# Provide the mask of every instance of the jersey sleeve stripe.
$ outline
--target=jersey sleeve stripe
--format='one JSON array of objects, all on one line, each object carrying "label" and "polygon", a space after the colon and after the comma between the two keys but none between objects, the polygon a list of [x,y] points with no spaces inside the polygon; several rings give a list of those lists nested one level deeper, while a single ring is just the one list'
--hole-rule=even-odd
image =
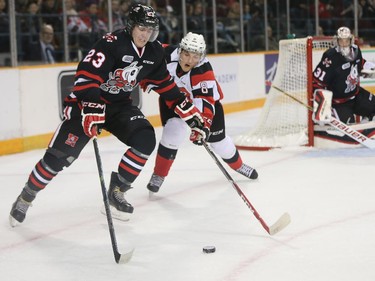
[{"label": "jersey sleeve stripe", "polygon": [[93,79],[99,82],[100,84],[104,82],[104,81],[99,75],[95,75],[86,71],[81,70],[76,73],[76,77],[81,76],[82,76]]},{"label": "jersey sleeve stripe", "polygon": [[78,86],[74,86],[73,90],[74,92],[79,91],[85,90],[91,88],[99,88],[99,85],[95,83],[91,83],[89,84]]}]

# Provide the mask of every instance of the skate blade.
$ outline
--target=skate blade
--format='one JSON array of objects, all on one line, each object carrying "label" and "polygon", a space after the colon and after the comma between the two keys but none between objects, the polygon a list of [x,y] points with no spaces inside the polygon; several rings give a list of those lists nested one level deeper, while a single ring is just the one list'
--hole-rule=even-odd
[{"label": "skate blade", "polygon": [[20,223],[10,215],[9,216],[9,223],[11,227],[15,227],[16,226]]},{"label": "skate blade", "polygon": [[[119,211],[115,208],[112,206],[110,206],[111,215],[113,219],[116,219],[122,221],[129,221],[131,216],[131,213],[123,212]],[[106,211],[104,205],[101,210],[101,213],[105,215],[106,215]]]},{"label": "skate blade", "polygon": [[156,194],[155,192],[149,191],[149,195],[148,198],[150,201],[154,201],[159,199],[159,198]]}]

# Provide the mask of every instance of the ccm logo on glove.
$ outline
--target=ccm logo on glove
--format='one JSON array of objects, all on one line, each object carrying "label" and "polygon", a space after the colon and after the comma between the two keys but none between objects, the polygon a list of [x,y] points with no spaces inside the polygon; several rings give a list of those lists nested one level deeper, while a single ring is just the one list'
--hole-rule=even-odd
[{"label": "ccm logo on glove", "polygon": [[89,102],[84,102],[84,101],[80,104],[82,104],[82,109],[81,113],[82,117],[82,126],[85,133],[85,134],[91,138],[95,136],[97,136],[97,128],[95,125],[99,124],[103,124],[105,121],[105,113],[106,105],[104,104]]},{"label": "ccm logo on glove", "polygon": [[82,106],[88,108],[93,108],[102,109],[104,112],[105,108],[105,104],[96,103],[90,102],[82,102]]}]

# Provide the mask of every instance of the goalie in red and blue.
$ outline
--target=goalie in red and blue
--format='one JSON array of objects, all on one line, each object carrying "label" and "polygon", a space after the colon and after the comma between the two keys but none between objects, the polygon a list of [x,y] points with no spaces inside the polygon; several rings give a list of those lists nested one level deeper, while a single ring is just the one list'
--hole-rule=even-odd
[{"label": "goalie in red and blue", "polygon": [[[347,124],[353,124],[374,121],[375,109],[375,96],[360,85],[360,76],[372,78],[375,78],[375,63],[364,60],[360,47],[354,44],[354,37],[351,33],[350,29],[346,27],[340,27],[337,31],[335,37],[335,46],[324,52],[320,61],[313,72],[313,89],[315,93],[319,90],[330,91],[332,97],[329,103],[331,107],[332,115],[336,118]],[[314,134],[329,138],[333,138],[337,140],[341,139],[345,142],[353,142],[345,136],[328,134],[326,130],[315,130]],[[361,132],[369,137],[375,134],[374,127]],[[314,97],[321,97],[320,93]],[[322,102],[318,100],[315,102]]]},{"label": "goalie in red and blue", "polygon": [[[225,133],[225,123],[223,107],[221,101],[223,98],[223,93],[215,77],[213,69],[209,61],[206,56],[206,43],[202,35],[189,32],[181,41],[179,46],[165,46],[165,51],[167,55],[167,67],[176,84],[187,97],[200,111],[205,121],[205,127],[210,129],[209,136],[207,142],[216,153],[234,170],[252,180],[257,179],[258,175],[257,171],[244,163],[238,151],[230,137]],[[171,110],[161,98],[160,101],[160,112],[163,128],[162,136],[159,144],[153,173],[147,187],[153,193],[158,192],[168,174],[175,159],[179,148],[187,136],[187,126],[180,116]],[[195,131],[191,129],[190,140],[199,145],[205,140],[197,139]]]}]

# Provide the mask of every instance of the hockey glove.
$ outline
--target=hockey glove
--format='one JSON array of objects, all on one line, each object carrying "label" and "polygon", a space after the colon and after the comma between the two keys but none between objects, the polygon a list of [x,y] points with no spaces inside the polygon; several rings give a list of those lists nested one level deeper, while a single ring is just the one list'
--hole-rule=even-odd
[{"label": "hockey glove", "polygon": [[105,111],[106,105],[104,104],[89,102],[82,101],[82,109],[81,113],[82,117],[82,126],[85,133],[85,134],[91,138],[98,135],[96,124],[103,124],[105,121]]},{"label": "hockey glove", "polygon": [[179,115],[181,119],[185,121],[191,129],[190,139],[194,144],[201,145],[208,139],[209,135],[209,129],[205,121],[200,112],[192,103],[187,97],[183,102],[177,105],[174,109],[175,113]]},{"label": "hockey glove", "polygon": [[369,78],[374,79],[375,77],[375,69],[364,69],[361,71],[361,75],[365,78]]},{"label": "hockey glove", "polygon": [[203,145],[203,144],[208,138],[210,133],[208,128],[204,126],[203,127],[199,129],[197,128],[192,128],[190,136],[190,141],[197,145]]},{"label": "hockey glove", "polygon": [[361,72],[361,75],[365,78],[375,78],[375,63],[370,61],[366,61],[363,66],[363,68]]}]

